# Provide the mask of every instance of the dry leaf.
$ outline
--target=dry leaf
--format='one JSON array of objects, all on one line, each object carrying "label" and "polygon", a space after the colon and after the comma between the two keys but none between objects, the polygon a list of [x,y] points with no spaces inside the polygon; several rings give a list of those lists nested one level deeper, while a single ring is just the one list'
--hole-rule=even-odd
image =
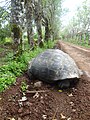
[{"label": "dry leaf", "polygon": [[70,117],[66,120],[71,120],[71,117]]},{"label": "dry leaf", "polygon": [[62,90],[58,90],[58,92],[62,92]]},{"label": "dry leaf", "polygon": [[66,119],[66,118],[61,112],[60,116],[61,114],[61,119]]},{"label": "dry leaf", "polygon": [[71,104],[69,105],[74,106],[74,103],[72,102],[69,103]]},{"label": "dry leaf", "polygon": [[72,94],[72,93],[67,96],[71,97],[74,96]]},{"label": "dry leaf", "polygon": [[72,109],[72,112],[76,112],[76,109]]},{"label": "dry leaf", "polygon": [[8,120],[16,120],[13,118],[8,118]]},{"label": "dry leaf", "polygon": [[37,91],[36,94],[32,97],[34,98],[38,98],[39,97],[39,93]]},{"label": "dry leaf", "polygon": [[22,99],[21,99],[17,101],[23,102],[27,100],[27,97],[25,96],[23,96]]},{"label": "dry leaf", "polygon": [[47,119],[47,115],[42,115],[42,117],[44,120]]}]

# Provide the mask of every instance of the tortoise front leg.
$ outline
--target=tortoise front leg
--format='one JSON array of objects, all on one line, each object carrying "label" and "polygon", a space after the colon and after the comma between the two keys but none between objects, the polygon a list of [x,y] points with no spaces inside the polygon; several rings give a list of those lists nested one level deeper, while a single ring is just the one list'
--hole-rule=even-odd
[{"label": "tortoise front leg", "polygon": [[70,81],[68,80],[63,80],[58,82],[58,87],[61,89],[66,89],[70,87]]}]

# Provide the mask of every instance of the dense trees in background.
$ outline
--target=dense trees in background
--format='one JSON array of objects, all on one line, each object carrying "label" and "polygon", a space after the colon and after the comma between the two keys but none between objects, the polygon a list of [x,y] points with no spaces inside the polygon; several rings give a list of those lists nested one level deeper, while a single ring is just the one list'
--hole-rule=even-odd
[{"label": "dense trees in background", "polygon": [[85,0],[79,8],[77,8],[77,12],[76,13],[73,17],[69,23],[65,28],[63,32],[65,40],[66,39],[70,39],[70,38],[74,39],[78,42],[82,44],[82,40],[85,44],[87,39],[88,41],[89,46],[90,44],[90,1],[89,0]]},{"label": "dense trees in background", "polygon": [[5,5],[4,7],[0,7],[0,39],[2,40],[6,38],[7,37],[11,37],[12,35],[13,41],[13,49],[17,51],[21,52],[22,50],[23,36],[26,35],[28,40],[28,43],[30,47],[30,49],[33,49],[35,45],[42,47],[44,41],[53,40],[54,40],[60,37],[61,35],[63,39],[70,39],[70,38],[74,39],[80,43],[82,43],[82,39],[83,40],[85,44],[87,42],[86,40],[88,39],[88,44],[90,44],[90,2],[89,0],[85,0],[82,4],[77,10],[76,14],[69,23],[68,25],[63,28],[61,26],[61,19],[60,19],[63,13],[62,8],[62,0],[6,0],[8,1],[3,0],[1,1],[4,1]]},{"label": "dense trees in background", "polygon": [[[19,51],[21,54],[22,49],[23,37],[25,33],[27,36],[29,46],[30,44],[30,49],[33,49],[35,45],[37,45],[41,47],[43,46],[43,43],[44,41],[53,40],[56,38],[58,38],[59,33],[58,33],[60,25],[60,18],[62,10],[61,7],[61,0],[6,0],[8,1],[2,0],[4,4],[4,6],[0,7],[0,39],[2,40],[6,38],[7,37],[12,37],[13,41],[13,46],[14,54],[18,54]],[[34,39],[35,37],[33,36],[36,36],[36,42],[35,39]]]},{"label": "dense trees in background", "polygon": [[10,35],[10,24],[8,23],[7,25],[6,22],[8,22],[10,20],[9,17],[9,13],[5,8],[1,7],[0,8],[0,39],[3,41],[6,37],[10,37],[11,33]]},{"label": "dense trees in background", "polygon": [[31,47],[33,44],[33,36],[34,32],[33,30],[35,27],[36,25],[36,29],[38,37],[38,42],[37,40],[38,45],[42,46],[43,44],[43,38],[46,42],[47,41],[50,39],[54,39],[58,36],[57,32],[60,26],[59,27],[60,23],[59,25],[60,21],[61,9],[61,0],[55,0],[57,1],[53,0],[26,0],[24,4],[25,4],[26,8],[26,16],[27,16],[26,18],[28,22],[27,23],[28,25],[27,26],[29,29],[28,33],[29,32],[30,32],[29,34],[30,38],[29,36],[29,41],[31,41]]},{"label": "dense trees in background", "polygon": [[[5,38],[6,37],[10,37],[10,35],[12,36],[13,40],[14,47],[13,49],[17,51],[22,49],[22,47],[23,39],[22,41],[23,34],[27,32],[28,44],[29,44],[31,49],[34,48],[35,44],[36,44],[41,47],[43,46],[43,43],[44,41],[53,40],[59,36],[60,21],[61,11],[62,13],[61,4],[62,0],[9,0],[5,1],[3,0],[5,4],[8,2],[9,4],[7,9],[5,9],[2,7],[0,8],[2,12],[0,12],[0,18],[2,18],[3,20],[0,19],[0,31],[4,30],[2,29],[4,28],[5,37],[4,37],[4,34],[0,36]],[[36,39],[36,43],[35,43],[34,38],[35,34],[37,36]],[[7,29],[9,29],[10,34],[7,34]],[[8,23],[7,21],[7,14],[9,16]],[[3,19],[3,17],[4,15],[6,18]],[[6,33],[5,31],[6,29]],[[6,23],[3,23],[4,22]]]},{"label": "dense trees in background", "polygon": [[61,1],[59,0],[45,0],[43,4],[43,12],[42,17],[43,15],[43,21],[45,28],[45,40],[49,40],[47,39],[52,38],[54,41],[55,37],[56,39],[59,34],[58,32],[60,28],[60,22],[61,24],[60,17],[62,12],[61,7]]}]

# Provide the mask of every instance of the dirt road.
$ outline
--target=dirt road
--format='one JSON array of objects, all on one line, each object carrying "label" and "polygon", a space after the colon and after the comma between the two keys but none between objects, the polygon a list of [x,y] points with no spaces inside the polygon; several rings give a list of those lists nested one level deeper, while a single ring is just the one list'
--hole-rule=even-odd
[{"label": "dirt road", "polygon": [[[53,86],[48,84],[42,83],[42,85],[40,88],[36,88],[35,89],[34,84],[36,81],[30,81],[26,73],[22,76],[18,78],[16,84],[12,86],[7,90],[4,93],[0,94],[0,120],[90,120],[90,49],[85,49],[77,46],[73,46],[65,43],[64,42],[60,42],[61,45],[57,45],[59,46],[66,52],[75,60],[81,70],[85,71],[84,74],[77,85],[77,86],[74,87],[70,89],[61,91],[62,90],[58,90],[56,86]],[[21,83],[23,80],[27,80],[26,81],[29,86],[28,90],[30,91],[33,90],[37,90],[41,91],[42,90],[47,91],[43,93],[42,92],[37,94],[26,94],[27,100],[23,102],[19,102],[23,95],[21,89]]]},{"label": "dirt road", "polygon": [[90,72],[90,49],[87,49],[73,45],[67,44],[63,42],[61,42],[62,47],[66,53],[67,53],[75,60],[79,67],[81,69],[85,71]]}]

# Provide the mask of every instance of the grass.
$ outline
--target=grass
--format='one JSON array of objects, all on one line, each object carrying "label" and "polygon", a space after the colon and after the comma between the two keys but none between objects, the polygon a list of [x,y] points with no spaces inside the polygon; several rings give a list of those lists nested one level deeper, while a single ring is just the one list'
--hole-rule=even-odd
[{"label": "grass", "polygon": [[[11,52],[8,53],[4,58],[4,65],[1,65],[0,72],[0,92],[2,92],[11,85],[15,83],[17,77],[23,74],[24,71],[27,70],[28,63],[31,59],[35,57],[40,53],[46,49],[51,48],[54,46],[54,42],[49,41],[46,43],[44,43],[44,47],[43,48],[37,47],[32,51],[30,51],[30,49],[28,45],[25,46],[25,50],[21,56],[17,57],[17,58],[16,60],[12,60],[13,53]],[[22,89],[24,89],[23,87]]]}]

